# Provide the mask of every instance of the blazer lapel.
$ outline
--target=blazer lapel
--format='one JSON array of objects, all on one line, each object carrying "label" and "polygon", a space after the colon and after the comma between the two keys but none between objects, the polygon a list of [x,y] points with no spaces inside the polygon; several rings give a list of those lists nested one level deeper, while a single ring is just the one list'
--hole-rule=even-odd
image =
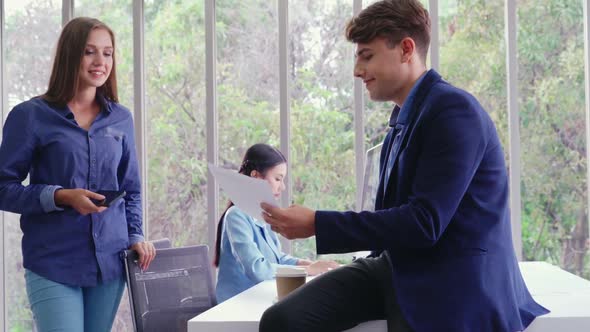
[{"label": "blazer lapel", "polygon": [[[408,134],[415,125],[415,120],[422,104],[426,98],[428,92],[433,85],[441,79],[440,75],[435,71],[431,69],[425,75],[423,79],[420,83],[412,99],[406,101],[408,109],[401,112],[397,115],[390,118],[390,126],[395,127],[395,136],[390,138],[392,141],[390,150],[387,156],[382,170],[383,174],[381,181],[383,185],[382,198],[382,208],[388,207],[385,201],[387,194],[400,151],[407,145],[407,140]],[[394,108],[394,113],[397,111]]]},{"label": "blazer lapel", "polygon": [[374,210],[376,211],[383,208],[382,203],[385,190],[384,189],[385,184],[384,183],[387,160],[391,151],[391,145],[392,141],[393,129],[390,129],[385,138],[382,147],[380,159],[379,176],[379,182],[378,187],[376,193]]},{"label": "blazer lapel", "polygon": [[384,197],[392,177],[391,174],[395,166],[402,144],[406,136],[407,131],[406,129],[407,127],[403,124],[395,124],[395,135],[392,139],[391,149],[385,165],[384,172]]}]

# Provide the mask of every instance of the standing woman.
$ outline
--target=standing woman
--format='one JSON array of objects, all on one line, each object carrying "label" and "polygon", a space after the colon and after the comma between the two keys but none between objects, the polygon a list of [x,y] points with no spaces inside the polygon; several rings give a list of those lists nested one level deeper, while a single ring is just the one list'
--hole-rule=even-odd
[{"label": "standing woman", "polygon": [[[22,247],[27,293],[38,331],[110,331],[124,288],[125,281],[121,251],[130,248],[139,252],[139,264],[145,270],[156,255],[152,243],[145,242],[142,230],[140,182],[136,157],[132,116],[128,109],[118,104],[115,65],[115,39],[112,30],[102,22],[92,18],[80,17],[72,20],[64,27],[60,36],[47,92],[43,95],[17,105],[9,114],[4,127],[2,143],[0,147],[0,209],[21,214],[20,225],[23,232]],[[99,190],[126,191],[127,195],[107,208],[95,205],[92,200],[103,200],[104,196],[97,194]],[[21,184],[29,175],[29,185]]]}]

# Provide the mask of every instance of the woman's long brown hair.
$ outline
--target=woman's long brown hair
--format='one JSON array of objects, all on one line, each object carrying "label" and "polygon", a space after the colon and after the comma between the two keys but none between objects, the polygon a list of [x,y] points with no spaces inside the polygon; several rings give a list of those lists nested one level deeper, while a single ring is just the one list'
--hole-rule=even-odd
[{"label": "woman's long brown hair", "polygon": [[51,103],[61,105],[65,105],[74,98],[79,86],[79,77],[81,61],[85,51],[88,37],[91,31],[97,29],[105,29],[110,35],[113,46],[113,60],[111,72],[105,84],[97,88],[97,94],[113,102],[118,102],[116,75],[115,46],[115,36],[111,29],[105,24],[97,19],[86,17],[79,17],[71,20],[64,27],[59,38],[47,92],[40,97]]}]

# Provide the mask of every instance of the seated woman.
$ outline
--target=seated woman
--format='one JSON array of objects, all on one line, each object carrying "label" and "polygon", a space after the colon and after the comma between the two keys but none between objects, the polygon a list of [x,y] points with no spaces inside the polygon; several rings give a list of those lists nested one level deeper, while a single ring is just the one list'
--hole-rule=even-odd
[{"label": "seated woman", "polygon": [[[217,236],[214,265],[219,268],[216,292],[218,303],[222,302],[265,280],[273,279],[277,266],[284,265],[296,265],[305,266],[308,275],[316,275],[340,266],[334,261],[321,261],[313,262],[308,260],[295,258],[282,252],[277,235],[264,220],[258,220],[248,215],[229,202],[228,207],[220,219],[217,229]],[[280,198],[281,192],[285,190],[284,180],[287,171],[286,160],[280,151],[266,144],[255,144],[247,150],[238,173],[253,177],[266,180],[269,184],[276,199]]]}]

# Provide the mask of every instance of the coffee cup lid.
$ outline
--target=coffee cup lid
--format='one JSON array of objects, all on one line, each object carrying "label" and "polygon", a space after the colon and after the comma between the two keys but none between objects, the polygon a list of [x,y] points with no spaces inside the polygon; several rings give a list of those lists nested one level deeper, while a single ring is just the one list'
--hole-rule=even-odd
[{"label": "coffee cup lid", "polygon": [[307,273],[304,267],[295,266],[289,267],[291,266],[282,266],[277,268],[276,272],[276,276],[279,277],[294,277],[307,276]]}]

